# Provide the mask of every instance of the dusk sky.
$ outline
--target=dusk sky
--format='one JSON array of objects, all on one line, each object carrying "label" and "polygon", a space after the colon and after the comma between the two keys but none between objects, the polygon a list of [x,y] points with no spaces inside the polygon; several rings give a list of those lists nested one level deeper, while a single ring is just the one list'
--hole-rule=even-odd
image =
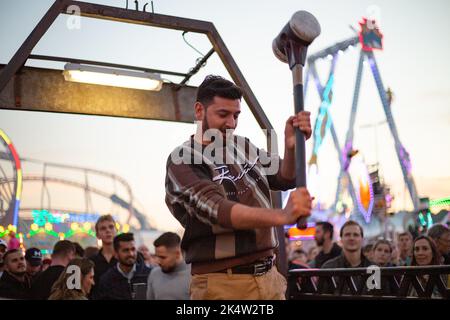
[{"label": "dusk sky", "polygon": [[[270,44],[295,11],[306,10],[314,14],[321,24],[322,32],[307,51],[312,53],[355,35],[349,26],[357,27],[361,17],[374,14],[378,19],[384,42],[384,50],[375,53],[384,86],[393,89],[394,99],[391,107],[401,142],[410,154],[413,175],[419,195],[434,198],[450,196],[450,63],[449,58],[450,2],[443,0],[419,1],[356,0],[336,1],[327,0],[305,1],[262,1],[154,0],[155,13],[210,21],[214,24],[278,134],[279,147],[282,154],[284,123],[293,111],[291,72],[287,66],[275,58]],[[179,226],[166,207],[164,201],[165,162],[171,150],[184,141],[195,131],[194,125],[157,121],[0,110],[0,126],[10,137],[21,157],[68,164],[113,172],[129,182],[137,199],[154,225],[163,230],[178,230]],[[199,54],[184,43],[181,32],[82,18],[80,30],[68,30],[66,15],[60,16],[33,51],[34,54],[61,56],[185,72],[194,66]],[[411,209],[411,204],[396,156],[392,137],[387,124],[380,124],[376,130],[364,126],[383,122],[385,117],[370,69],[365,66],[356,121],[354,144],[369,165],[378,162],[382,177],[394,193],[394,209]],[[49,0],[0,0],[0,64],[6,64],[53,2]],[[341,146],[347,132],[359,53],[359,49],[345,52],[339,59],[335,75],[334,97],[330,110]],[[333,204],[339,167],[338,157],[328,132],[319,153],[319,181],[314,194],[327,205]],[[236,134],[250,137],[259,147],[265,147],[264,137],[247,106],[243,102],[243,110]],[[188,83],[197,86],[207,74],[218,74],[231,78],[215,53],[203,69]],[[186,39],[202,53],[207,53],[212,46],[205,36],[187,33]],[[310,86],[304,108],[311,111],[313,125],[320,102],[316,91]],[[30,61],[26,65],[62,69],[64,64]],[[329,63],[326,59],[318,62],[319,75],[325,83]],[[125,0],[95,0],[91,2],[125,8]],[[312,151],[312,138],[307,144],[307,160]],[[140,0],[140,10],[146,2]]]}]

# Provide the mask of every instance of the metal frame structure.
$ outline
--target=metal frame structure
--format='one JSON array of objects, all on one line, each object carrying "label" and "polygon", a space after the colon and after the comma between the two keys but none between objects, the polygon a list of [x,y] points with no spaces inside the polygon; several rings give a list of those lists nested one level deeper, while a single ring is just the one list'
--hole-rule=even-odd
[{"label": "metal frame structure", "polygon": [[[293,300],[304,299],[381,299],[389,300],[402,299],[432,299],[437,291],[445,301],[450,299],[450,290],[443,280],[450,271],[450,266],[439,266],[418,266],[396,267],[379,267],[381,284],[379,289],[368,290],[367,282],[373,273],[368,272],[369,268],[345,268],[323,269],[297,269],[289,271],[289,291],[288,298]],[[321,292],[320,281],[328,284],[326,292]],[[428,278],[425,284],[420,279],[427,275]],[[391,284],[390,292],[386,292],[388,283]],[[413,288],[417,294],[414,298],[411,294]]]},{"label": "metal frame structure", "polygon": [[[190,19],[125,9],[77,1],[67,0],[56,0],[8,63],[0,75],[0,93],[15,75],[25,64],[29,58],[33,49],[48,30],[59,15],[71,12],[70,7],[74,6],[80,9],[80,16],[86,17],[128,23],[143,25],[167,29],[186,31],[203,34],[207,36],[211,43],[213,48],[197,65],[190,73],[184,74],[185,78],[179,85],[184,85],[196,69],[198,70],[205,61],[204,60],[210,57],[214,50],[219,56],[234,82],[243,89],[243,96],[254,116],[261,128],[269,130],[273,128],[248,84],[215,27],[211,22]],[[32,55],[31,58],[44,58],[46,57]],[[55,59],[47,56],[46,60],[50,59]]]},{"label": "metal frame structure", "polygon": [[[363,211],[358,206],[358,201],[348,169],[350,162],[349,152],[353,150],[354,127],[359,97],[364,61],[366,61],[370,67],[375,81],[390,131],[394,139],[397,157],[401,167],[404,181],[408,188],[415,212],[419,209],[419,199],[414,181],[411,172],[411,164],[408,153],[400,141],[397,130],[390,107],[390,105],[373,52],[368,51],[361,47],[351,110],[348,129],[345,140],[344,147],[342,148],[337,137],[331,115],[328,111],[328,108],[331,103],[332,87],[334,76],[334,70],[339,54],[351,47],[357,46],[360,42],[360,37],[356,36],[336,44],[310,56],[308,62],[307,81],[305,87],[305,93],[306,93],[309,77],[312,76],[321,100],[321,105],[314,129],[313,137],[314,139],[314,147],[312,156],[310,161],[310,165],[317,161],[317,152],[322,140],[321,131],[323,128],[323,121],[326,120],[325,129],[325,135],[328,128],[332,136],[335,147],[339,155],[340,170],[336,192],[335,202],[333,208],[335,212],[339,196],[343,190],[343,179],[347,179],[348,183],[348,190],[353,203],[353,207]],[[331,65],[326,88],[322,85],[316,70],[315,62],[319,59],[327,58],[331,58]],[[362,212],[367,223],[370,220],[366,213]]]},{"label": "metal frame structure", "polygon": [[[243,89],[243,97],[260,127],[268,133],[267,142],[267,148],[270,153],[272,149],[271,140],[274,129],[236,63],[219,34],[214,25],[210,22],[157,14],[143,11],[131,10],[115,7],[70,0],[56,0],[11,59],[0,74],[0,95],[10,81],[14,81],[16,75],[29,59],[58,60],[54,57],[31,55],[33,49],[60,14],[70,14],[74,6],[79,9],[80,15],[84,17],[156,27],[166,29],[179,30],[203,34],[207,36],[213,47],[191,71],[183,75],[185,79],[178,84],[182,87],[196,71],[197,72],[208,58],[216,51],[234,82]],[[281,249],[278,253],[279,270],[285,274],[287,270],[286,262],[287,260],[284,248],[284,236],[283,227],[278,227],[278,238]],[[281,192],[272,193],[274,207],[281,207]],[[60,60],[67,61],[71,59],[67,58]]]}]

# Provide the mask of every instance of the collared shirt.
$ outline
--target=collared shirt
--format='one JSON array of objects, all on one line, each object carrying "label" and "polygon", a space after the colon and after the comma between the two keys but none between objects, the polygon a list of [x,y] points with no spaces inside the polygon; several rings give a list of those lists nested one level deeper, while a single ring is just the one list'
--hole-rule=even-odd
[{"label": "collared shirt", "polygon": [[93,261],[95,265],[94,270],[94,280],[97,285],[100,281],[100,277],[108,270],[112,267],[116,265],[118,261],[113,255],[108,263],[106,259],[103,254],[103,247],[97,254],[89,258],[89,259]]}]

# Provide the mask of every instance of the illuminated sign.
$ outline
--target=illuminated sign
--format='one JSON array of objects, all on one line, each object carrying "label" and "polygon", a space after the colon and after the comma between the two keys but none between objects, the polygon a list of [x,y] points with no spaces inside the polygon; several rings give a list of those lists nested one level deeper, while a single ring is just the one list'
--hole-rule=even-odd
[{"label": "illuminated sign", "polygon": [[32,210],[32,215],[34,223],[40,226],[45,226],[46,223],[56,224],[67,223],[83,223],[88,222],[95,223],[101,215],[97,213],[75,213],[58,211],[38,210]]},{"label": "illuminated sign", "polygon": [[315,233],[316,232],[315,223],[308,223],[307,228],[305,229],[299,229],[295,226],[297,225],[288,226],[284,229],[289,237],[290,240],[305,240],[314,239]]},{"label": "illuminated sign", "polygon": [[360,26],[359,39],[361,44],[364,51],[372,51],[375,49],[382,50],[383,46],[382,41],[383,36],[380,31],[375,21],[367,18],[363,18],[362,22],[359,22]]}]

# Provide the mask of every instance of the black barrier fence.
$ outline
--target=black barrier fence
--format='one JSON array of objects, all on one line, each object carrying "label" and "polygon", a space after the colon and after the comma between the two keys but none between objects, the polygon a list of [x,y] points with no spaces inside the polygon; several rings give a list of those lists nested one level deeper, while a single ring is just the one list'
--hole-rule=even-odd
[{"label": "black barrier fence", "polygon": [[372,266],[367,268],[309,269],[297,269],[289,271],[288,284],[288,299],[361,299],[450,299],[450,291],[448,287],[450,271],[450,266],[435,266],[387,267]]}]

